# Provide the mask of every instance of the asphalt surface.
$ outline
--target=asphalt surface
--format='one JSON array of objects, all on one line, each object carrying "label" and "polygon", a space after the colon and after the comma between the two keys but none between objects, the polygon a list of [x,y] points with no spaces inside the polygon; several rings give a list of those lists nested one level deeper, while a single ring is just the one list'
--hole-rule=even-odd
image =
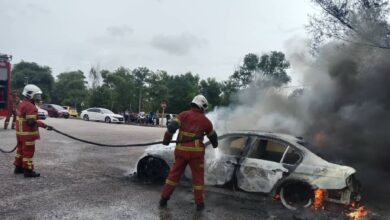
[{"label": "asphalt surface", "polygon": [[[206,199],[206,209],[202,212],[196,212],[190,187],[185,183],[178,187],[168,205],[167,209],[158,209],[158,202],[162,186],[157,184],[148,184],[138,180],[133,175],[138,158],[142,155],[146,147],[130,148],[102,148],[75,141],[51,131],[41,130],[41,140],[37,141],[34,162],[36,170],[41,173],[41,178],[27,179],[20,175],[13,174],[13,166],[14,154],[0,154],[0,219],[152,219],[299,219],[349,219],[340,214],[323,211],[314,211],[309,209],[301,211],[290,211],[283,207],[281,203],[263,195],[250,196],[242,192],[233,192],[228,190],[212,187],[207,188],[205,193]],[[161,139],[165,130],[162,128],[127,125],[109,124],[71,119],[54,119],[48,118],[45,122],[66,133],[97,142],[115,144],[125,144],[156,141]],[[15,130],[0,130],[0,147],[10,149],[15,145]]]}]

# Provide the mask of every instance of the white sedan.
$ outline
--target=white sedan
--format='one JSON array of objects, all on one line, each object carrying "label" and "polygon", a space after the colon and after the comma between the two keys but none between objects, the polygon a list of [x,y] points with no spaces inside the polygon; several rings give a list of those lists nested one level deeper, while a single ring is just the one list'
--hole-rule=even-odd
[{"label": "white sedan", "polygon": [[[347,206],[354,201],[360,201],[360,184],[355,178],[355,169],[350,167],[331,163],[319,157],[307,149],[302,138],[284,134],[271,133],[255,131],[240,131],[225,134],[219,137],[219,145],[217,149],[206,147],[205,170],[205,185],[222,186],[237,188],[248,193],[264,193],[280,197],[284,206],[290,209],[296,209],[313,205],[315,194],[318,190],[325,192],[325,202]],[[158,181],[164,180],[174,160],[174,143],[168,146],[158,145],[149,147],[137,163],[137,171],[138,177]],[[188,166],[185,175],[188,179],[192,177]]]},{"label": "white sedan", "polygon": [[88,108],[90,109],[83,110],[80,115],[80,119],[81,118],[87,121],[91,120],[92,121],[103,121],[107,123],[124,123],[124,119],[122,115],[116,114],[109,110],[104,108]]}]

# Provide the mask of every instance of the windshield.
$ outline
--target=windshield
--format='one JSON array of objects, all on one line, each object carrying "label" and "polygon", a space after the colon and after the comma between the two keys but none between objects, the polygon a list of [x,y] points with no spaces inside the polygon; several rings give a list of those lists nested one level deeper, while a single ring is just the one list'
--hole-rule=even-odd
[{"label": "windshield", "polygon": [[52,104],[53,108],[60,110],[66,110],[64,108],[58,105]]},{"label": "windshield", "polygon": [[115,114],[113,112],[107,109],[101,109],[102,112],[106,114]]}]

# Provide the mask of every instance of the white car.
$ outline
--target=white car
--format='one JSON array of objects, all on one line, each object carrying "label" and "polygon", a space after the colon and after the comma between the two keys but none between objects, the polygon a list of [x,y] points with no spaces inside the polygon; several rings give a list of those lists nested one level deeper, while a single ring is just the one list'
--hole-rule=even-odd
[{"label": "white car", "polygon": [[80,115],[80,119],[81,118],[87,121],[91,120],[92,121],[103,121],[107,123],[124,123],[124,119],[122,115],[116,114],[109,110],[104,108],[88,108],[90,109],[83,110]]},{"label": "white car", "polygon": [[47,118],[48,116],[48,112],[45,110],[37,106],[39,119],[42,119],[43,120]]},{"label": "white car", "polygon": [[[219,147],[215,150],[206,142],[205,175],[205,185],[218,186],[223,186],[231,188],[237,188],[248,193],[264,193],[279,197],[286,208],[293,209],[312,206],[315,196],[315,192],[320,189],[326,192],[324,202],[338,205],[343,208],[360,199],[360,184],[355,178],[355,168],[334,164],[326,161],[313,153],[306,148],[302,138],[284,134],[270,133],[255,131],[240,131],[228,133],[219,137]],[[149,147],[137,163],[137,177],[155,181],[161,181],[165,179],[174,161],[174,155],[175,143],[168,146],[157,145]],[[184,175],[190,179],[192,175],[188,166]]]}]

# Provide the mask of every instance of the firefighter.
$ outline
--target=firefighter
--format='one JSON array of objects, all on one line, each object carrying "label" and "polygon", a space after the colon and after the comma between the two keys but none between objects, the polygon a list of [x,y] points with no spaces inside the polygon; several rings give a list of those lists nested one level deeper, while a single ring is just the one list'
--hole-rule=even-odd
[{"label": "firefighter", "polygon": [[[174,152],[175,160],[167,178],[161,194],[161,198],[159,203],[160,207],[166,207],[169,199],[179,181],[181,176],[185,170],[187,164],[190,166],[192,174],[193,191],[197,210],[200,211],[204,209],[204,197],[203,193],[204,183],[204,162],[205,146],[203,142],[203,136],[206,135],[215,149],[218,145],[218,138],[211,122],[204,114],[208,106],[208,100],[202,95],[196,95],[192,101],[190,109],[181,113],[174,119],[170,120],[167,126],[167,131],[165,132],[163,144],[168,146],[174,133],[179,129],[178,140],[183,141],[189,140],[190,142],[182,143],[177,144]],[[201,137],[202,138],[191,141],[197,137]]]},{"label": "firefighter", "polygon": [[10,104],[9,105],[11,109],[5,120],[4,127],[4,129],[7,129],[8,127],[11,116],[12,116],[12,120],[11,129],[15,129],[16,115],[16,107],[17,105],[20,101],[19,97],[17,96],[17,92],[15,89],[12,93],[12,96],[10,96],[9,101]]},{"label": "firefighter", "polygon": [[46,128],[48,130],[52,130],[54,127],[49,126],[38,120],[38,111],[35,103],[37,103],[41,100],[41,96],[42,92],[40,88],[33,84],[29,84],[24,87],[22,94],[25,98],[16,106],[16,112],[17,116],[16,123],[17,149],[14,163],[15,167],[14,174],[24,174],[24,177],[38,177],[41,175],[33,170],[34,168],[32,159],[34,154],[35,148],[35,140],[39,139],[39,132],[38,127]]}]

